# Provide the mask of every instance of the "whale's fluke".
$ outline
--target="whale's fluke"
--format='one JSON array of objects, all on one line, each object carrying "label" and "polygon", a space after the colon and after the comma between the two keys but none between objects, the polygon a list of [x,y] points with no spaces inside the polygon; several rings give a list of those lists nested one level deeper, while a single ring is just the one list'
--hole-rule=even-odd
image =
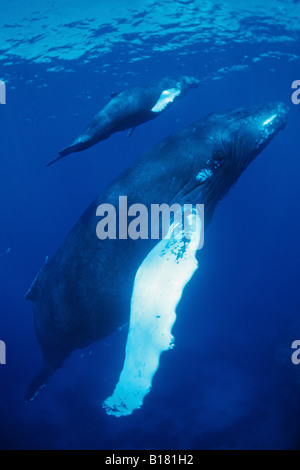
[{"label": "whale's fluke", "polygon": [[76,143],[78,144],[74,144],[68,147],[67,147],[59,152],[59,156],[45,165],[48,167],[61,159],[66,156],[72,153],[82,150],[83,146],[82,143]]},{"label": "whale's fluke", "polygon": [[55,163],[61,159],[68,154],[63,154],[65,155],[59,155],[58,157],[46,164],[46,167],[48,167]]}]

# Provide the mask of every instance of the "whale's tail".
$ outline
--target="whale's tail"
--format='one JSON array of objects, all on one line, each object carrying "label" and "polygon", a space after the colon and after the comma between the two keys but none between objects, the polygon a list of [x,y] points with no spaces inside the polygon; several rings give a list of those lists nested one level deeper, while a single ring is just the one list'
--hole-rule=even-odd
[{"label": "whale's tail", "polygon": [[39,393],[46,385],[50,377],[52,376],[56,369],[48,364],[44,364],[43,368],[31,382],[28,387],[24,398],[26,402],[30,402],[34,400]]},{"label": "whale's tail", "polygon": [[70,145],[72,146],[67,147],[59,152],[59,156],[53,160],[49,162],[46,166],[47,167],[53,164],[61,159],[66,156],[72,153],[83,150],[86,147],[84,147],[82,142],[74,144]]}]

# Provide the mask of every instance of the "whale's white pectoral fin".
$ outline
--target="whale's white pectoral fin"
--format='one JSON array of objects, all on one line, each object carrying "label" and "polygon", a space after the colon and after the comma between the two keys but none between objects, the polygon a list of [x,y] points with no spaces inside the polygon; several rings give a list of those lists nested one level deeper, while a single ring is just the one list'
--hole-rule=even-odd
[{"label": "whale's white pectoral fin", "polygon": [[127,340],[125,360],[121,374],[112,396],[105,400],[103,406],[108,414],[118,417],[128,415],[142,406],[144,397],[148,394],[151,388],[153,378],[158,368],[161,353],[173,347],[173,337],[171,333],[176,317],[175,311],[181,297],[183,289],[197,268],[196,251],[200,244],[200,239],[202,235],[202,222],[198,212],[193,212],[188,218],[188,226],[183,229],[181,225],[173,223],[167,236],[159,242],[143,261],[136,274],[131,302],[131,310],[129,331]]},{"label": "whale's white pectoral fin", "polygon": [[164,110],[167,106],[168,104],[173,102],[176,97],[180,95],[181,92],[180,89],[173,88],[171,89],[165,90],[161,93],[160,97],[157,102],[151,110],[153,112],[160,112]]}]

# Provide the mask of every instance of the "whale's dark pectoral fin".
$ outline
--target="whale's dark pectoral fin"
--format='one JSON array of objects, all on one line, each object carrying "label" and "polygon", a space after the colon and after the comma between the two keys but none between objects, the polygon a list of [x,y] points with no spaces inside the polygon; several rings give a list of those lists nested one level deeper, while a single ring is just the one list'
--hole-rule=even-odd
[{"label": "whale's dark pectoral fin", "polygon": [[29,385],[25,394],[24,400],[27,402],[30,402],[34,400],[40,392],[46,385],[48,381],[51,376],[55,371],[55,369],[49,365],[45,365],[41,372],[33,379]]},{"label": "whale's dark pectoral fin", "polygon": [[131,137],[136,128],[136,126],[131,128],[130,128],[127,133],[127,137]]},{"label": "whale's dark pectoral fin", "polygon": [[34,301],[35,300],[36,292],[36,287],[35,285],[37,277],[36,278],[32,284],[25,294],[24,299],[25,300],[27,301],[28,300]]},{"label": "whale's dark pectoral fin", "polygon": [[[38,291],[38,281],[39,275],[42,269],[42,267],[37,274],[29,288],[25,294],[24,298],[26,301],[29,300],[33,301],[36,299]],[[48,258],[47,257],[45,263],[47,263]]]}]

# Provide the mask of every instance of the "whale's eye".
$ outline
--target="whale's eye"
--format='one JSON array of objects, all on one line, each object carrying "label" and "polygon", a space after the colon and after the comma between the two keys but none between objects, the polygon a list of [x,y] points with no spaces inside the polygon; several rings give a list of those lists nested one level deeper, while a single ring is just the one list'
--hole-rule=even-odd
[{"label": "whale's eye", "polygon": [[215,152],[214,153],[211,160],[210,161],[214,168],[214,169],[218,169],[219,168],[224,164],[225,160],[225,153],[221,150],[219,150]]}]

